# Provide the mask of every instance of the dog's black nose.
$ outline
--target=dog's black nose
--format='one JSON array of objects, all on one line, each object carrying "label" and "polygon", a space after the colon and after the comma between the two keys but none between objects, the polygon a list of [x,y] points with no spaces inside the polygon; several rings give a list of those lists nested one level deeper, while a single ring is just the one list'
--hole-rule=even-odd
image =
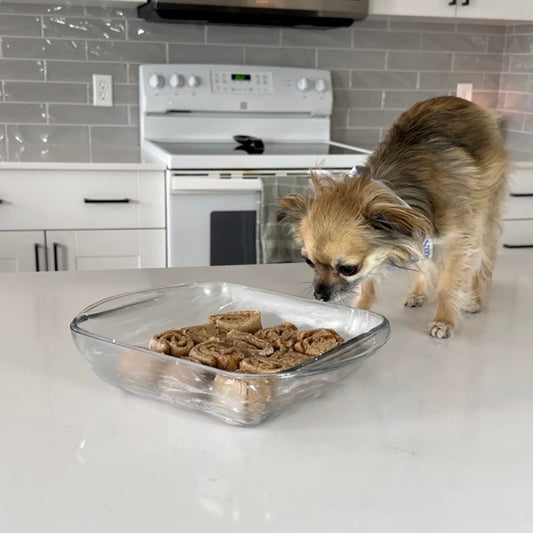
[{"label": "dog's black nose", "polygon": [[330,300],[331,296],[331,289],[329,285],[325,284],[316,284],[314,290],[314,295],[315,299],[322,301],[326,301]]}]

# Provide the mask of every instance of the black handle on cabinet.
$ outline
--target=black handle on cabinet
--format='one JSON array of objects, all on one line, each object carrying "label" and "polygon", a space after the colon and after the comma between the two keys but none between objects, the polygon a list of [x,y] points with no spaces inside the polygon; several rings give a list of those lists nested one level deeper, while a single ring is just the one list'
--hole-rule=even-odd
[{"label": "black handle on cabinet", "polygon": [[59,244],[56,242],[54,242],[53,245],[53,255],[54,267],[54,271],[58,271],[59,270],[58,265],[58,252]]},{"label": "black handle on cabinet", "polygon": [[513,197],[533,197],[533,193],[510,193],[510,196]]},{"label": "black handle on cabinet", "polygon": [[0,198],[0,204],[2,204],[3,203],[3,199]]},{"label": "black handle on cabinet", "polygon": [[464,6],[468,6],[470,1],[471,0],[464,0],[461,5]]},{"label": "black handle on cabinet", "polygon": [[451,6],[457,5],[456,4],[456,0],[451,0],[448,5]]},{"label": "black handle on cabinet", "polygon": [[507,244],[503,244],[503,247],[507,249],[518,249],[529,248],[533,248],[533,244],[515,245]]},{"label": "black handle on cabinet", "polygon": [[109,199],[98,199],[84,198],[84,203],[91,204],[98,204],[102,203],[106,204],[113,203],[128,203],[131,201],[129,198]]},{"label": "black handle on cabinet", "polygon": [[34,243],[35,262],[35,266],[36,272],[40,272],[40,265],[39,252],[40,244],[38,243]]}]

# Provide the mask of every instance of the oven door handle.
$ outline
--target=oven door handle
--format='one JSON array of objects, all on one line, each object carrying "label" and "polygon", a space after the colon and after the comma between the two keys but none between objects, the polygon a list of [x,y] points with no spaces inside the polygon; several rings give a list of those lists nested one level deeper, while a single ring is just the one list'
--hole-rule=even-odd
[{"label": "oven door handle", "polygon": [[170,194],[188,194],[192,193],[203,194],[208,194],[214,192],[230,192],[253,191],[261,191],[261,181],[256,178],[235,178],[231,179],[215,178],[200,178],[172,177],[170,185]]}]

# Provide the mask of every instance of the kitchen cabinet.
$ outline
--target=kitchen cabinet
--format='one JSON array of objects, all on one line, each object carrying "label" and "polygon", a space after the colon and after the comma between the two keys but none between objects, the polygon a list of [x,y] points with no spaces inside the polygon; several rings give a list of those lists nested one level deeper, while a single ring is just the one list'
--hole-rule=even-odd
[{"label": "kitchen cabinet", "polygon": [[462,19],[499,20],[519,20],[524,21],[533,20],[533,2],[529,0],[509,0],[505,2],[496,2],[489,0],[430,0],[423,2],[412,0],[370,0],[369,14],[382,15],[418,16],[458,18]]},{"label": "kitchen cabinet", "polygon": [[527,164],[522,165],[516,164],[511,175],[510,193],[503,216],[503,232],[501,242],[504,251],[512,251],[518,249],[531,249],[533,252],[533,165]]},{"label": "kitchen cabinet", "polygon": [[60,270],[82,270],[162,267],[166,266],[165,228],[164,173],[156,171],[46,170],[2,170],[0,176],[0,272]]}]

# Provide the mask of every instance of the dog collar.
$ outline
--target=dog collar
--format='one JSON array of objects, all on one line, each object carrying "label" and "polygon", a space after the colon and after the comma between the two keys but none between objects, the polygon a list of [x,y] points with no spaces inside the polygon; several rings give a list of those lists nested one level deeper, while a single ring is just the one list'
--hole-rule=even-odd
[{"label": "dog collar", "polygon": [[[423,250],[423,259],[430,259],[433,255],[433,243],[432,239],[428,235],[424,240],[422,244]],[[410,205],[406,202],[393,191],[385,183],[380,180],[373,180],[377,183],[386,188],[393,193],[399,202],[406,207],[412,209]],[[361,170],[363,167],[358,165],[353,167],[349,172],[349,176],[353,177],[357,177],[361,175]]]}]

